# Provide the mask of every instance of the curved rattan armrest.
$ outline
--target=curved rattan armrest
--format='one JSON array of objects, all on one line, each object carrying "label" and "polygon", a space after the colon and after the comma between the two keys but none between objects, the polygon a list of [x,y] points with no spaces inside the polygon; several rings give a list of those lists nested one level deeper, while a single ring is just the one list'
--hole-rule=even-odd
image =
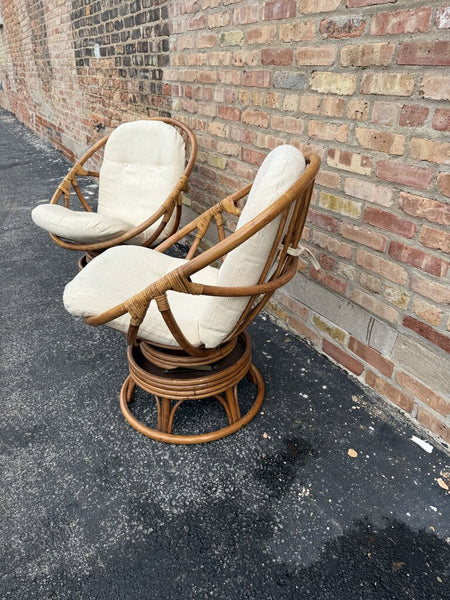
[{"label": "curved rattan armrest", "polygon": [[207,295],[219,297],[241,297],[256,296],[272,292],[284,285],[294,276],[297,269],[297,260],[295,259],[290,261],[290,264],[288,268],[283,274],[276,278],[263,283],[247,286],[220,286],[202,285],[201,295]]},{"label": "curved rattan armrest", "polygon": [[[59,201],[62,195],[65,197],[67,206],[68,197],[70,193],[71,186],[76,182],[76,176],[85,176],[98,177],[99,173],[96,171],[85,170],[83,166],[87,160],[93,156],[96,152],[106,144],[110,134],[108,134],[99,140],[85,152],[82,156],[72,167],[57,188],[50,201],[50,204],[57,204]],[[87,203],[81,193],[81,195],[74,185],[79,200],[87,212],[92,211],[92,209]]]}]

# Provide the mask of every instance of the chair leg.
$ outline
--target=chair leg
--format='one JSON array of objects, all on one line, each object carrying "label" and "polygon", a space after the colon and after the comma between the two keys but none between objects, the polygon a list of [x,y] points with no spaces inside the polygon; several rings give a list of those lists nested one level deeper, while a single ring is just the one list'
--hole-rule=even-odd
[{"label": "chair leg", "polygon": [[159,431],[167,433],[171,433],[170,416],[171,418],[171,400],[168,398],[160,398],[156,397],[157,402],[158,406],[158,423],[157,427]]},{"label": "chair leg", "polygon": [[237,422],[241,417],[240,409],[238,401],[237,392],[237,386],[233,386],[233,387],[226,390],[225,395],[228,407],[230,411],[231,417],[230,424]]}]

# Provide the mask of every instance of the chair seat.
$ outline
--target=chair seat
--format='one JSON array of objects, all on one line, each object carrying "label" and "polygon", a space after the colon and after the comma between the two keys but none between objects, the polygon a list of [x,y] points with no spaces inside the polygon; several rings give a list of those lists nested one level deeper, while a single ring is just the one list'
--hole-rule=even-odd
[{"label": "chair seat", "polygon": [[[89,263],[66,287],[64,293],[64,306],[71,314],[82,317],[92,316],[103,312],[121,303],[142,290],[145,287],[186,262],[184,259],[172,257],[150,249],[137,246],[118,246],[104,252]],[[208,296],[194,296],[187,294],[169,291],[167,295],[172,311],[184,334],[190,343],[195,346],[200,346],[202,342],[199,331],[200,319],[208,300]],[[153,301],[139,329],[139,337],[154,343],[172,346],[178,345],[164,321],[157,307]],[[192,276],[192,281],[210,285],[217,285],[218,269],[210,266]],[[130,317],[128,313],[108,323],[109,326],[125,334],[128,330]]]},{"label": "chair seat", "polygon": [[50,233],[71,241],[86,243],[92,243],[104,241],[111,239],[128,231],[133,228],[132,224],[124,220],[95,212],[75,211],[60,205],[52,204],[41,204],[33,209],[32,216],[34,223]]}]

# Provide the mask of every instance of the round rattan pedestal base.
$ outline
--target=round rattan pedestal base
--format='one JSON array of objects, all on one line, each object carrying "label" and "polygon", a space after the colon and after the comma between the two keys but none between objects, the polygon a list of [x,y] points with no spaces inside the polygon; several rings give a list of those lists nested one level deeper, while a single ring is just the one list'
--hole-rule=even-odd
[{"label": "round rattan pedestal base", "polygon": [[[263,402],[265,387],[261,374],[251,362],[251,343],[248,334],[244,333],[239,336],[236,344],[230,352],[212,365],[203,365],[201,370],[191,365],[179,368],[165,369],[148,359],[148,353],[140,345],[128,348],[128,357],[130,374],[123,384],[120,397],[120,404],[122,412],[129,424],[142,434],[158,441],[177,444],[197,444],[216,440],[232,434],[247,424],[258,412]],[[211,398],[215,398],[222,404],[228,418],[229,425],[210,432],[186,435],[172,432],[175,413],[183,402]],[[157,407],[158,421],[156,429],[149,427],[136,418],[132,413],[129,404],[133,401],[136,385],[155,397]],[[256,396],[251,407],[245,414],[241,415],[238,396],[238,385],[246,376],[256,389]],[[173,362],[173,352],[168,351],[171,362]]]}]

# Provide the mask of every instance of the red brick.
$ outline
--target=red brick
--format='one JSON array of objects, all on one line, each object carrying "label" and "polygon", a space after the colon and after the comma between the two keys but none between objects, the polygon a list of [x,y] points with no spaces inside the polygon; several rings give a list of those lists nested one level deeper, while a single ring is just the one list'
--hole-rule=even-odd
[{"label": "red brick", "polygon": [[247,109],[242,114],[242,122],[247,124],[252,125],[263,128],[267,128],[269,124],[269,115],[263,112]]},{"label": "red brick", "polygon": [[399,203],[401,208],[406,214],[435,223],[442,225],[450,225],[450,206],[431,199],[409,194],[404,192],[400,193]]},{"label": "red brick", "polygon": [[331,188],[336,189],[340,187],[340,177],[338,173],[327,171],[322,168],[319,172],[316,177],[316,184]]},{"label": "red brick", "polygon": [[446,253],[450,253],[450,232],[436,229],[432,228],[428,226],[423,226],[420,233],[419,240],[423,245],[429,248],[440,250]]},{"label": "red brick", "polygon": [[240,121],[241,119],[241,109],[225,106],[220,106],[218,109],[218,116],[223,119],[230,121]]},{"label": "red brick", "polygon": [[364,175],[369,175],[372,170],[372,162],[370,157],[366,155],[362,155],[344,150],[338,150],[334,148],[329,148],[327,161],[330,166],[348,171],[352,171]]},{"label": "red brick", "polygon": [[419,127],[424,125],[429,113],[429,108],[424,106],[414,105],[403,105],[400,114],[399,125],[403,126],[414,127]]},{"label": "red brick", "polygon": [[388,382],[369,371],[366,373],[365,382],[368,385],[390,400],[402,409],[410,413],[414,407],[414,403],[411,398],[410,398]]},{"label": "red brick", "polygon": [[450,142],[442,142],[421,138],[412,137],[410,141],[410,153],[411,157],[418,160],[438,163],[440,165],[450,165]]},{"label": "red brick", "polygon": [[450,41],[435,41],[429,42],[419,41],[417,42],[405,42],[400,45],[399,53],[397,59],[397,64],[404,65],[423,65],[446,66],[450,65]]},{"label": "red brick", "polygon": [[386,66],[391,62],[395,49],[395,44],[391,43],[364,43],[360,44],[353,44],[342,48],[341,55],[341,62],[342,66],[359,66],[363,67],[374,66]]},{"label": "red brick", "polygon": [[197,48],[210,48],[215,46],[217,42],[217,36],[214,34],[205,34],[207,35],[198,36],[196,39],[196,44]]},{"label": "red brick", "polygon": [[393,202],[393,189],[385,186],[373,184],[369,181],[349,178],[346,178],[344,184],[344,190],[346,194],[372,202],[387,207],[392,206]]},{"label": "red brick", "polygon": [[395,124],[397,120],[399,110],[399,106],[390,102],[375,101],[372,112],[372,122],[380,125],[387,126],[391,126]]},{"label": "red brick", "polygon": [[450,77],[445,75],[433,74],[424,75],[420,91],[426,99],[427,98],[437,100],[444,100],[448,101],[450,97]]},{"label": "red brick", "polygon": [[448,263],[442,259],[396,241],[391,241],[388,252],[391,257],[401,262],[409,264],[425,272],[438,277],[443,277],[446,275],[448,268]]},{"label": "red brick", "polygon": [[397,322],[399,314],[397,310],[374,297],[374,294],[368,294],[358,289],[354,289],[350,295],[350,299],[376,315],[392,323]]},{"label": "red brick", "polygon": [[341,257],[348,259],[352,257],[353,253],[353,247],[349,244],[344,243],[333,237],[327,235],[319,231],[315,230],[312,235],[312,241],[321,248],[333,253]]},{"label": "red brick", "polygon": [[289,48],[283,49],[276,49],[266,48],[261,51],[261,61],[263,65],[283,65],[281,66],[291,65],[293,61],[293,49]]},{"label": "red brick", "polygon": [[275,26],[267,26],[265,27],[259,27],[251,29],[246,32],[246,40],[248,44],[268,44],[272,43],[275,38],[276,30]]},{"label": "red brick", "polygon": [[365,362],[369,364],[387,377],[391,377],[393,372],[394,364],[389,360],[383,357],[380,352],[364,344],[353,337],[350,337],[348,346],[351,351],[356,354]]},{"label": "red brick", "polygon": [[382,252],[386,249],[387,243],[387,238],[384,236],[359,226],[354,226],[346,222],[342,222],[339,229],[341,235],[346,238],[374,249]]},{"label": "red brick", "polygon": [[339,142],[346,142],[349,134],[349,127],[347,124],[337,125],[323,121],[315,121],[311,120],[308,125],[308,135],[312,137],[317,137],[324,140],[335,140]]},{"label": "red brick", "polygon": [[272,20],[285,19],[295,17],[296,11],[296,0],[273,0],[266,3],[264,7],[264,20]]},{"label": "red brick", "polygon": [[242,159],[243,161],[258,165],[259,166],[261,165],[266,155],[266,154],[251,149],[243,148],[242,151]]},{"label": "red brick", "polygon": [[424,7],[413,10],[402,10],[394,12],[381,12],[373,15],[371,22],[370,31],[371,35],[403,34],[419,32],[427,32],[429,29],[431,13],[431,7]]},{"label": "red brick", "polygon": [[323,339],[322,348],[324,353],[331,357],[333,359],[348,370],[357,375],[361,375],[364,369],[363,364],[351,356],[343,350],[330,342],[326,339]]},{"label": "red brick", "polygon": [[272,73],[268,71],[247,71],[244,73],[242,82],[244,86],[255,87],[266,88],[270,87],[272,79]]},{"label": "red brick", "polygon": [[311,207],[308,212],[307,222],[313,225],[321,228],[327,231],[331,232],[335,232],[338,230],[339,224],[338,220],[328,215],[318,212]]},{"label": "red brick", "polygon": [[446,424],[440,419],[424,408],[420,406],[418,406],[417,420],[428,429],[443,439],[445,442],[450,443],[450,430]]},{"label": "red brick", "polygon": [[286,43],[289,42],[310,41],[315,38],[315,21],[301,21],[297,20],[289,23],[283,23],[279,25],[279,39]]},{"label": "red brick", "polygon": [[361,266],[386,278],[395,283],[401,284],[405,284],[407,279],[407,273],[403,266],[397,265],[386,259],[368,252],[365,250],[361,249],[357,251],[356,258],[356,263]]},{"label": "red brick", "polygon": [[260,18],[260,3],[255,3],[249,6],[239,6],[234,9],[233,14],[233,24],[240,26],[251,23],[255,23],[259,22]]},{"label": "red brick", "polygon": [[324,269],[330,271],[334,271],[336,266],[336,262],[334,258],[324,253],[321,253],[318,258],[320,266]]},{"label": "red brick", "polygon": [[402,236],[408,238],[412,238],[414,235],[416,230],[416,226],[413,222],[385,211],[371,207],[366,207],[363,216],[363,220],[368,223],[375,226]]},{"label": "red brick", "polygon": [[279,295],[279,299],[281,304],[290,311],[296,315],[298,315],[305,322],[308,316],[308,311],[307,307],[302,304],[289,296],[281,292]]},{"label": "red brick", "polygon": [[442,311],[438,307],[429,304],[419,299],[415,299],[413,304],[412,309],[415,315],[420,319],[427,322],[431,325],[438,326],[441,321],[442,317]]},{"label": "red brick", "polygon": [[301,13],[314,13],[327,12],[334,11],[340,5],[342,0],[300,0],[299,7]]},{"label": "red brick", "polygon": [[296,64],[301,65],[309,65],[328,66],[333,64],[337,55],[337,46],[302,46],[296,50]]},{"label": "red brick", "polygon": [[231,64],[238,67],[247,66],[254,66],[258,64],[259,60],[259,53],[256,51],[252,51],[240,49],[232,52],[232,57]]},{"label": "red brick", "polygon": [[371,129],[357,127],[355,130],[355,135],[360,146],[374,150],[379,152],[383,152],[391,154],[400,155],[404,154],[405,142],[404,136],[383,131],[379,131]]},{"label": "red brick", "polygon": [[408,165],[408,164],[389,161],[379,161],[376,168],[377,176],[382,179],[421,189],[427,189],[430,187],[434,174],[433,170]]},{"label": "red brick", "polygon": [[345,100],[342,98],[337,98],[332,96],[328,96],[323,98],[320,112],[322,115],[339,117],[343,116],[345,105]]},{"label": "red brick", "polygon": [[440,173],[437,178],[437,182],[439,189],[444,196],[450,197],[450,174],[446,173]]},{"label": "red brick", "polygon": [[450,109],[444,108],[437,108],[434,113],[432,124],[433,128],[439,131],[450,131]]},{"label": "red brick", "polygon": [[345,295],[347,287],[347,283],[336,277],[330,274],[324,269],[317,270],[311,266],[310,270],[310,274],[312,278],[341,295]]},{"label": "red brick", "polygon": [[304,120],[294,117],[287,117],[277,116],[273,115],[271,119],[271,128],[277,131],[283,131],[288,133],[293,134],[301,135],[304,130]]},{"label": "red brick", "polygon": [[450,337],[444,335],[434,329],[430,326],[410,316],[406,316],[403,320],[403,325],[419,334],[447,352],[450,352]]},{"label": "red brick", "polygon": [[363,72],[361,80],[361,94],[377,94],[391,96],[412,96],[416,82],[416,77],[409,73],[400,73],[385,71],[387,72],[380,71],[378,72]]},{"label": "red brick", "polygon": [[445,304],[450,304],[450,286],[440,284],[434,281],[430,281],[417,275],[412,275],[410,283],[411,290],[416,292],[427,298],[431,299],[435,302]]},{"label": "red brick", "polygon": [[321,21],[319,30],[321,35],[326,38],[334,38],[338,39],[343,38],[349,38],[360,37],[364,31],[366,21],[362,18],[358,16],[354,16],[348,17],[344,16],[342,17],[338,17],[327,19]]},{"label": "red brick", "polygon": [[294,317],[290,316],[288,318],[288,324],[296,333],[312,342],[314,346],[318,347],[320,343],[320,338],[318,334],[307,326],[302,322]]},{"label": "red brick", "polygon": [[242,81],[242,74],[241,70],[231,69],[222,69],[218,71],[219,81],[226,86],[231,85],[236,86],[241,85]]},{"label": "red brick", "polygon": [[418,399],[426,404],[431,408],[446,417],[450,415],[450,402],[406,373],[399,371],[396,375],[396,379],[399,384]]}]

